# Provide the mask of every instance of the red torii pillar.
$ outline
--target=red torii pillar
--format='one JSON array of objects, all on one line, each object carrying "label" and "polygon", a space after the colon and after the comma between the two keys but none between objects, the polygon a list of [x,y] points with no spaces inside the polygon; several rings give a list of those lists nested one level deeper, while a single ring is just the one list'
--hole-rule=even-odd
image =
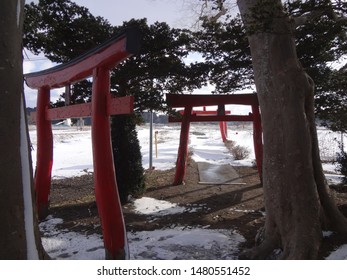
[{"label": "red torii pillar", "polygon": [[51,173],[53,162],[53,136],[52,132],[51,121],[47,118],[46,114],[48,109],[50,105],[50,89],[46,87],[42,87],[38,89],[37,104],[36,124],[37,128],[37,150],[36,157],[37,157],[35,174],[34,178],[34,182],[36,198],[36,202],[39,218],[42,219],[48,215],[50,186],[51,184]]},{"label": "red torii pillar", "polygon": [[95,191],[96,200],[103,230],[106,234],[104,234],[104,241],[106,252],[106,259],[121,259],[128,258],[126,250],[128,250],[125,225],[118,192],[118,188],[115,173],[110,130],[109,107],[111,95],[110,94],[110,70],[100,67],[93,70],[93,81],[92,116],[92,136],[93,158],[94,171]]},{"label": "red torii pillar", "polygon": [[[65,64],[43,71],[24,75],[28,86],[38,90],[37,109],[37,163],[35,177],[35,188],[37,208],[41,219],[46,216],[49,204],[49,194],[51,182],[51,174],[53,159],[53,141],[51,120],[76,117],[92,116],[92,136],[95,192],[97,205],[102,227],[106,254],[106,259],[129,259],[129,254],[127,242],[125,225],[120,202],[115,174],[110,133],[109,116],[113,114],[128,114],[133,112],[133,97],[112,98],[110,94],[110,70],[122,61],[138,52],[140,35],[137,29],[128,29],[91,51]],[[62,87],[81,80],[93,76],[92,102],[88,103],[68,106],[59,108],[49,109],[50,89]]]},{"label": "red torii pillar", "polygon": [[223,121],[219,122],[219,123],[221,134],[221,135],[223,142],[226,142],[227,140],[228,135],[228,131],[227,122]]},{"label": "red torii pillar", "polygon": [[190,123],[190,119],[192,111],[192,106],[188,106],[186,107],[185,107],[182,121],[181,126],[180,136],[180,140],[177,159],[176,164],[176,169],[174,181],[173,185],[178,185],[183,183],[183,179],[185,174],[187,161],[188,157],[188,147],[189,137]]}]

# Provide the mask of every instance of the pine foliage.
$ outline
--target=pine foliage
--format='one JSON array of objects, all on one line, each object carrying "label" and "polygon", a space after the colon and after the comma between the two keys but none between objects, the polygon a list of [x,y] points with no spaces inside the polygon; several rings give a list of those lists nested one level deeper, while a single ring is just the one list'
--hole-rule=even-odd
[{"label": "pine foliage", "polygon": [[142,157],[136,129],[136,121],[135,116],[119,115],[121,116],[113,116],[111,123],[111,134],[113,151],[114,161],[116,172],[118,187],[121,203],[127,203],[129,195],[135,196],[135,197],[140,195],[145,191],[144,174],[144,170],[142,166]]}]

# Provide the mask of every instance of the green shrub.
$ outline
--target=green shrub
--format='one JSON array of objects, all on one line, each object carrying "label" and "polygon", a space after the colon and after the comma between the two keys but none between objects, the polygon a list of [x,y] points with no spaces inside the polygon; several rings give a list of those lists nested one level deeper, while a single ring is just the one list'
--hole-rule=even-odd
[{"label": "green shrub", "polygon": [[122,204],[127,203],[129,195],[137,196],[143,193],[145,188],[144,175],[144,170],[142,166],[142,157],[136,129],[136,115],[120,115],[118,116],[113,116],[111,123],[111,133],[113,153],[119,195]]}]

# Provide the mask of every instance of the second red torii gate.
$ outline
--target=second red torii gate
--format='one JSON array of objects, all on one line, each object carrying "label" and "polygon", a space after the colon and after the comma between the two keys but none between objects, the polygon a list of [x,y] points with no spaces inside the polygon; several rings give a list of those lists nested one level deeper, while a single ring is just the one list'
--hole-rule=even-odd
[{"label": "second red torii gate", "polygon": [[[188,154],[188,146],[190,123],[193,122],[220,122],[235,121],[242,122],[249,121],[253,122],[253,140],[257,167],[260,178],[262,178],[262,157],[263,153],[262,130],[258,99],[256,94],[242,94],[220,95],[194,95],[172,94],[167,94],[166,99],[168,106],[172,108],[177,108],[184,107],[182,118],[169,117],[169,122],[181,122],[181,127],[180,140],[176,165],[176,171],[173,185],[178,185],[183,183],[185,173]],[[225,114],[207,115],[199,115],[193,112],[193,107],[210,106],[223,106],[228,104],[239,105],[247,105],[251,106],[252,112],[247,115],[229,115]]]}]

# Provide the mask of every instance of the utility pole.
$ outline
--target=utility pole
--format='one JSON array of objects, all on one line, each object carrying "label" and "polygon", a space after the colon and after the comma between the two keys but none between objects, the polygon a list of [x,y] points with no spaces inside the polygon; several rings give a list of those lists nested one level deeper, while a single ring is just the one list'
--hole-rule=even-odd
[{"label": "utility pole", "polygon": [[151,109],[150,114],[150,131],[149,140],[150,138],[149,145],[149,169],[152,170],[153,166],[153,112]]},{"label": "utility pole", "polygon": [[[66,86],[65,87],[65,106],[69,106],[71,102],[71,84],[70,84]],[[65,120],[65,124],[69,126],[71,126],[71,118],[70,120],[69,118]]]},{"label": "utility pole", "polygon": [[340,141],[341,145],[340,143],[341,147],[341,154],[345,153],[344,152],[344,134],[342,130],[341,133],[341,143]]}]

